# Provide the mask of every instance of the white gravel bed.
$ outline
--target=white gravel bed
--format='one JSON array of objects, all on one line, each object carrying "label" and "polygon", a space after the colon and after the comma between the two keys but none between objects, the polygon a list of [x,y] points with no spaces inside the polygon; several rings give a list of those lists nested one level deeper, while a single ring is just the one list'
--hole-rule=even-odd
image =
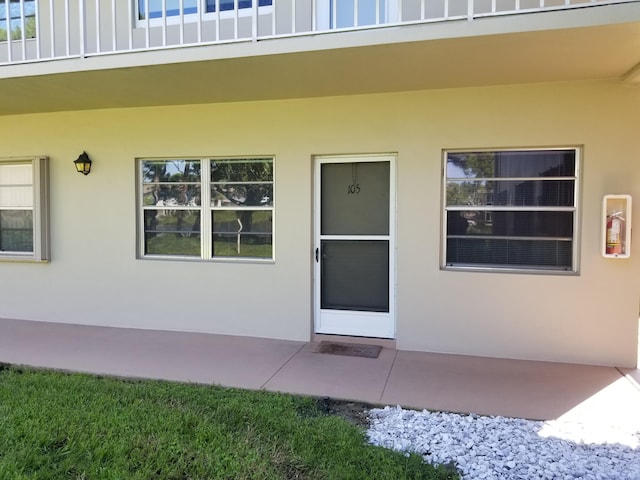
[{"label": "white gravel bed", "polygon": [[416,452],[430,464],[454,464],[465,480],[583,480],[640,480],[640,434],[637,430],[605,427],[594,424],[565,423],[556,421],[543,422],[501,417],[491,417],[408,410],[397,407],[384,407],[369,411],[370,425],[367,438],[373,444],[404,452]]}]

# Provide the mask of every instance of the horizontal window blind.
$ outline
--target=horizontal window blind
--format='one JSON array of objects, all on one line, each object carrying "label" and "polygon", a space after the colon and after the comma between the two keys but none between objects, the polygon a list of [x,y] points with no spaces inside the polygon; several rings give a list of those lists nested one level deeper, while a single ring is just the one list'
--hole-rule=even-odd
[{"label": "horizontal window blind", "polygon": [[444,260],[445,267],[463,267],[512,268],[576,271],[575,258],[577,203],[578,155],[577,148],[548,150],[465,151],[445,153],[445,201],[444,224],[445,231]]}]

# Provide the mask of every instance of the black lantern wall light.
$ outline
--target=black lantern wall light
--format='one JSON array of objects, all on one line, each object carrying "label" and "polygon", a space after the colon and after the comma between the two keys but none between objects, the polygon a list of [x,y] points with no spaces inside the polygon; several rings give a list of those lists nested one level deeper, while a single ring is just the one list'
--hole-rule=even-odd
[{"label": "black lantern wall light", "polygon": [[81,155],[74,161],[75,167],[78,173],[82,173],[84,175],[88,175],[91,170],[91,166],[92,162],[87,153],[83,151]]}]

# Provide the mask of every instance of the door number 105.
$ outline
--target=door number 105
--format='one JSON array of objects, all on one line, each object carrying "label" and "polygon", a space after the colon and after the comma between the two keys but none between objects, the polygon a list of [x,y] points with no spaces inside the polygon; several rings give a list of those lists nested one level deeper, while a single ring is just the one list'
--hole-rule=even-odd
[{"label": "door number 105", "polygon": [[350,184],[352,185],[348,185],[347,192],[348,195],[353,194],[359,194],[361,189],[359,184]]}]

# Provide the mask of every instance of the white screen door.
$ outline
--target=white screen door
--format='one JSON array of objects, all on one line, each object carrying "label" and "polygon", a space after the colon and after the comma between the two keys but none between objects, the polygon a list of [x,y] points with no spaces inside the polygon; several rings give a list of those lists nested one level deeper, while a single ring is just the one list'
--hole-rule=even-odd
[{"label": "white screen door", "polygon": [[393,229],[395,208],[394,203],[394,157],[390,155],[378,156],[322,157],[316,159],[315,240],[315,333],[388,338],[395,338],[394,245]]}]

